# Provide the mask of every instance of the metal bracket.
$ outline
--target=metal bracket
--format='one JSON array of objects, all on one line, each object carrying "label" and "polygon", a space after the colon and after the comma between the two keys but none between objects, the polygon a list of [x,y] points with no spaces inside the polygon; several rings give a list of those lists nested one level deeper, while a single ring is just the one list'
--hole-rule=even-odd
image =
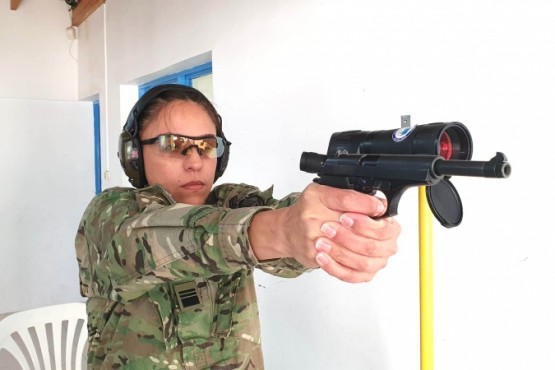
[{"label": "metal bracket", "polygon": [[409,115],[402,115],[401,118],[401,127],[404,128],[411,127],[411,116]]}]

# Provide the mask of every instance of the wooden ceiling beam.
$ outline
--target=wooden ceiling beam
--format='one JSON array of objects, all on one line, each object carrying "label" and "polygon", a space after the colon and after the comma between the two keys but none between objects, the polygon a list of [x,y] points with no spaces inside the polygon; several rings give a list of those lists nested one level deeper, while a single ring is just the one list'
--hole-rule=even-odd
[{"label": "wooden ceiling beam", "polygon": [[72,11],[72,26],[77,27],[84,21],[101,5],[106,2],[104,0],[79,0],[78,4]]},{"label": "wooden ceiling beam", "polygon": [[17,10],[21,2],[21,0],[10,0],[10,10]]}]

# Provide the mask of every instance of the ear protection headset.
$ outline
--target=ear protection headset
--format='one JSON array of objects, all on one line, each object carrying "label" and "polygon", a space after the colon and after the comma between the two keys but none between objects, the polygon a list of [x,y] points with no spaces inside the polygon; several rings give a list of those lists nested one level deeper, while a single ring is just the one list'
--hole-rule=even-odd
[{"label": "ear protection headset", "polygon": [[222,138],[225,146],[223,154],[217,160],[217,165],[215,175],[215,181],[222,176],[227,166],[229,158],[229,146],[232,144],[226,139],[222,129],[222,121],[220,116],[207,98],[198,90],[189,86],[173,84],[162,84],[154,87],[146,92],[137,102],[131,110],[123,129],[119,137],[119,148],[118,155],[121,165],[131,184],[135,187],[142,188],[148,185],[145,174],[143,158],[139,135],[140,129],[140,125],[139,121],[144,110],[157,98],[164,98],[164,93],[174,93],[180,96],[176,99],[173,94],[171,100],[185,100],[197,103],[204,107],[208,106],[217,117],[216,128],[216,135]]}]

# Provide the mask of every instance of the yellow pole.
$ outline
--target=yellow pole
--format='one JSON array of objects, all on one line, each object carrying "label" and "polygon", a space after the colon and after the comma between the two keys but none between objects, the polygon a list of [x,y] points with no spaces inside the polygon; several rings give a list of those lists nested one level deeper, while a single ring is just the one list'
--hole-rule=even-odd
[{"label": "yellow pole", "polygon": [[433,362],[434,358],[433,354],[433,287],[432,224],[432,214],[427,202],[426,193],[426,187],[422,186],[419,189],[419,257],[420,279],[420,338],[421,370],[433,370]]}]

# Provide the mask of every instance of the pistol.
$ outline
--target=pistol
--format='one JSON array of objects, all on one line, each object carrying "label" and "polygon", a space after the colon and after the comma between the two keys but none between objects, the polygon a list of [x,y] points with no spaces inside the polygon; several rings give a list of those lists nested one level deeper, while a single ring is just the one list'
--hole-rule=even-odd
[{"label": "pistol", "polygon": [[381,192],[387,199],[387,209],[382,217],[395,216],[403,193],[410,187],[419,186],[426,186],[427,201],[433,214],[443,226],[449,228],[461,224],[463,214],[460,196],[450,180],[451,176],[464,176],[494,178],[508,178],[512,170],[504,153],[498,152],[488,161],[471,161],[473,147],[472,138],[466,126],[459,122],[438,122],[391,130],[365,131],[357,130],[338,132],[332,134],[326,155],[310,152],[302,152],[299,168],[305,172],[318,174],[314,181],[320,184],[345,189],[351,189],[371,195]]}]

